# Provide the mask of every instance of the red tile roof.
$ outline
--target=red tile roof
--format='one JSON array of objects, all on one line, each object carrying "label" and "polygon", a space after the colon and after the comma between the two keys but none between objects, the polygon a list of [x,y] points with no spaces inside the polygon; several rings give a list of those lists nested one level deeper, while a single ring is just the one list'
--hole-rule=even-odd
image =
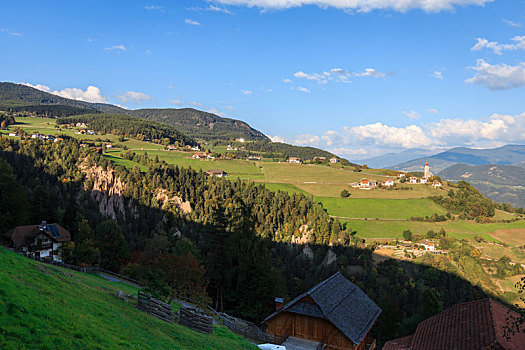
[{"label": "red tile roof", "polygon": [[404,349],[417,350],[421,349],[430,350],[445,350],[494,349],[510,349],[514,350],[525,349],[525,333],[520,333],[513,335],[509,341],[504,338],[504,327],[509,313],[515,317],[520,317],[517,313],[491,299],[483,299],[475,301],[456,305],[420,323],[413,336],[409,347],[397,347],[399,343],[404,343],[406,337],[387,342],[383,349],[390,350],[400,350]]}]

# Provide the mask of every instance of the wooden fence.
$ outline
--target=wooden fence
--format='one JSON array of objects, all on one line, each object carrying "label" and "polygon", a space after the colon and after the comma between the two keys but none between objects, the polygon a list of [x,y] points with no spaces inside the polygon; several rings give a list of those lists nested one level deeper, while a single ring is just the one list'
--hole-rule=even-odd
[{"label": "wooden fence", "polygon": [[194,330],[199,332],[208,334],[212,334],[213,330],[213,320],[211,317],[200,314],[194,309],[182,307],[181,306],[179,318],[179,323]]},{"label": "wooden fence", "polygon": [[220,313],[211,308],[208,308],[214,312],[231,331],[239,335],[255,340],[267,343],[275,343],[276,339],[272,336],[264,332],[258,327],[254,323],[231,316],[225,313]]},{"label": "wooden fence", "polygon": [[138,303],[137,307],[141,310],[147,312],[152,315],[158,318],[167,322],[172,323],[173,321],[173,315],[171,305],[168,304],[154,298],[149,295],[139,291],[138,294]]}]

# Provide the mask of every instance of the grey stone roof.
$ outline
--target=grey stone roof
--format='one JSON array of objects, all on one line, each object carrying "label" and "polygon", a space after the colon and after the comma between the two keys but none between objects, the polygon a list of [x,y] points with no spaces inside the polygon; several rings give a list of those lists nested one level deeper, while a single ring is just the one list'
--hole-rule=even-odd
[{"label": "grey stone roof", "polygon": [[[281,309],[266,318],[263,322],[264,323],[278,314],[285,311],[299,313],[317,317],[325,318],[335,326],[348,338],[356,345],[360,344],[361,342],[381,313],[381,309],[360,289],[338,272],[329,278],[315,286],[305,293],[297,297]],[[306,302],[298,302],[306,296],[310,296],[318,306],[316,308],[305,306]]]}]

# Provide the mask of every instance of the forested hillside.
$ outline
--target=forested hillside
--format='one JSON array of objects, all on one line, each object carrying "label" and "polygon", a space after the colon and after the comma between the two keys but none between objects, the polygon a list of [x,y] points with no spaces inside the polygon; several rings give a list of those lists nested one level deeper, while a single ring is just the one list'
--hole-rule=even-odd
[{"label": "forested hillside", "polygon": [[[481,278],[485,272],[458,269],[450,259],[429,260],[425,266],[391,260],[375,262],[373,247],[363,248],[350,227],[344,227],[332,218],[310,197],[270,191],[261,185],[246,182],[207,177],[204,173],[176,167],[131,152],[125,157],[139,165],[147,165],[147,172],[115,166],[90,149],[80,147],[79,142],[73,139],[53,143],[34,140],[18,142],[0,137],[0,156],[10,163],[2,168],[10,182],[19,183],[22,187],[6,186],[8,198],[19,198],[20,209],[3,202],[5,217],[17,216],[17,221],[8,225],[39,222],[43,219],[62,224],[72,232],[73,242],[62,252],[67,260],[76,264],[93,264],[127,274],[146,283],[148,291],[161,298],[190,297],[201,303],[212,303],[216,308],[250,320],[259,321],[272,312],[274,296],[282,296],[288,300],[339,270],[356,283],[384,309],[375,332],[380,339],[384,340],[410,333],[417,322],[447,306],[480,297],[485,293],[462,278]],[[457,258],[476,264],[471,245],[459,242]],[[448,270],[454,270],[456,275],[448,274]],[[412,278],[419,275],[417,283]]]},{"label": "forested hillside", "polygon": [[125,115],[103,114],[86,114],[71,117],[61,118],[57,120],[57,124],[86,123],[90,129],[103,134],[112,134],[132,137],[140,139],[148,138],[151,140],[163,141],[167,143],[177,143],[181,146],[187,145],[196,146],[197,142],[193,139],[183,134],[173,127],[160,123],[146,121],[138,118]]},{"label": "forested hillside", "polygon": [[242,121],[233,119],[220,117],[214,114],[205,112],[190,108],[184,108],[180,109],[143,109],[128,111],[125,113],[152,121],[165,123],[173,126],[189,136],[207,140],[219,139],[234,140],[239,138],[243,138],[247,140],[259,140],[270,141],[267,137],[259,131],[252,128],[246,123]]}]

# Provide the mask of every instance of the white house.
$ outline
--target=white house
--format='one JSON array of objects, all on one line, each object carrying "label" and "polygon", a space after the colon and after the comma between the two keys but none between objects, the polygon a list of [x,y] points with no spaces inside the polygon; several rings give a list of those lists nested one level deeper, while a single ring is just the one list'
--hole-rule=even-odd
[{"label": "white house", "polygon": [[9,132],[9,136],[13,137],[17,137],[20,135],[16,132],[11,132],[10,134]]},{"label": "white house", "polygon": [[435,242],[426,240],[422,240],[420,243],[422,247],[423,246],[424,247],[425,251],[435,251]]},{"label": "white house", "polygon": [[334,157],[330,159],[330,163],[334,164],[339,162],[340,161],[336,158]]},{"label": "white house", "polygon": [[402,172],[401,172],[399,173],[398,173],[397,177],[401,179],[401,178],[405,178],[406,177],[406,173]]},{"label": "white house", "polygon": [[420,181],[421,184],[426,184],[427,182],[427,178],[421,178]]},{"label": "white house", "polygon": [[302,162],[302,160],[300,158],[296,157],[289,157],[288,162],[289,163],[301,164]]},{"label": "white house", "polygon": [[435,188],[441,188],[442,186],[441,182],[437,180],[434,180],[432,186]]},{"label": "white house", "polygon": [[410,177],[409,179],[409,183],[413,184],[417,184],[418,182],[418,181],[417,177]]},{"label": "white house", "polygon": [[220,169],[211,169],[205,173],[209,176],[223,177],[226,177],[228,174]]},{"label": "white house", "polygon": [[394,185],[394,180],[390,178],[387,178],[384,184],[385,187],[389,187]]},{"label": "white house", "polygon": [[14,228],[5,234],[6,238],[8,238],[11,246],[20,251],[38,258],[44,258],[55,261],[61,262],[62,260],[60,249],[63,243],[71,240],[69,231],[64,228],[60,225],[56,223],[52,224],[48,224],[44,221],[39,225],[19,226]]}]

